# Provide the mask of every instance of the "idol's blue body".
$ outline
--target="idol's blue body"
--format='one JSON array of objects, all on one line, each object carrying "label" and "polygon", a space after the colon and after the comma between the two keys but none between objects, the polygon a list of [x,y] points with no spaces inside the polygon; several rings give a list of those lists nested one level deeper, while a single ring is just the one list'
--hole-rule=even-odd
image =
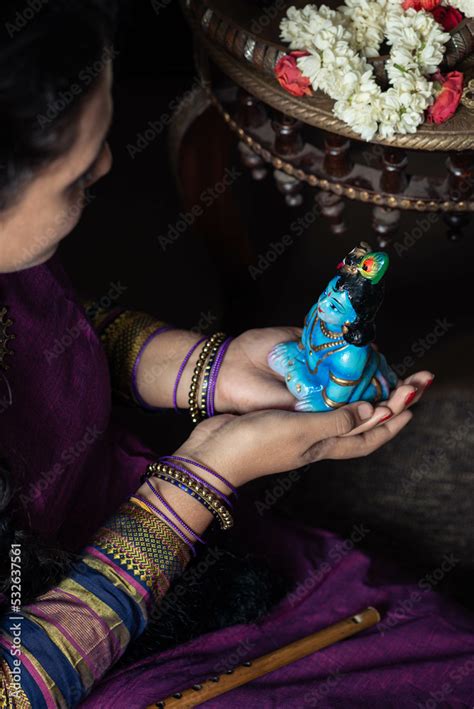
[{"label": "idol's blue body", "polygon": [[288,388],[297,400],[296,409],[300,411],[327,411],[348,403],[361,400],[376,402],[387,399],[391,388],[396,385],[397,377],[388,365],[384,356],[370,343],[359,345],[351,344],[343,337],[348,325],[355,322],[358,316],[352,304],[348,290],[336,288],[341,275],[337,275],[329,283],[317,302],[307,314],[300,342],[285,342],[278,345],[270,352],[268,361],[271,368],[284,377]]}]

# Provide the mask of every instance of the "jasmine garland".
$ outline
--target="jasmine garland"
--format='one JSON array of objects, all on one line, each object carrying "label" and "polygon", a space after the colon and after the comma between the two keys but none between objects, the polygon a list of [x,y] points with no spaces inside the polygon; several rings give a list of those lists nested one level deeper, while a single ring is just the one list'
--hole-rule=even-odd
[{"label": "jasmine garland", "polygon": [[[306,53],[295,60],[303,76],[308,78],[313,89],[322,91],[335,101],[334,114],[368,142],[375,137],[389,138],[396,134],[414,133],[425,118],[425,111],[432,105],[439,90],[439,85],[434,76],[443,58],[446,43],[450,36],[431,14],[422,9],[404,9],[401,0],[348,0],[335,11],[325,6],[308,5],[301,9],[290,7],[280,25],[281,37],[291,48]],[[366,60],[380,54],[380,48],[384,40],[390,48],[390,56],[385,65],[390,87],[384,92],[376,82],[373,66]],[[463,3],[463,12],[474,0],[456,0],[458,8]]]}]

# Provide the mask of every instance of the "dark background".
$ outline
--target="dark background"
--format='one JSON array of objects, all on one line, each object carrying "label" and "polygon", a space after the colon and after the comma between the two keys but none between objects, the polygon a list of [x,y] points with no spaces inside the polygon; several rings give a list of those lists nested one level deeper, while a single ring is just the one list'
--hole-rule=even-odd
[{"label": "dark background", "polygon": [[[150,122],[162,120],[172,102],[191,86],[194,78],[192,36],[175,0],[155,11],[151,2],[124,5],[117,43],[119,54],[115,67],[115,117],[110,139],[115,161],[112,172],[92,190],[93,197],[78,227],[61,247],[61,253],[77,288],[100,299],[118,282],[127,289],[118,301],[153,313],[167,321],[183,327],[195,327],[211,314],[210,332],[223,326],[231,335],[253,326],[299,325],[343,256],[360,240],[372,241],[370,207],[355,203],[347,204],[347,220],[351,227],[343,236],[334,236],[320,217],[257,280],[246,270],[234,279],[223,278],[218,242],[212,248],[190,228],[164,250],[158,236],[166,234],[182,210],[167,152],[167,130],[163,132],[132,160],[126,147],[134,144]],[[429,369],[437,374],[435,383],[417,413],[418,437],[403,433],[389,451],[378,454],[368,465],[377,468],[378,480],[389,455],[405,455],[409,467],[412,455],[424,453],[423,413],[426,409],[440,439],[458,425],[472,398],[472,287],[474,252],[472,225],[467,228],[463,240],[453,244],[446,239],[446,226],[439,220],[399,256],[392,245],[386,299],[378,320],[378,344],[403,377],[417,369]],[[289,209],[275,187],[272,175],[257,183],[245,172],[232,188],[254,249],[255,262],[290,229],[291,222],[309,211],[312,195],[308,189],[303,206]],[[350,461],[336,468],[322,465],[278,505],[288,514],[345,532],[355,521],[344,475],[352,472]],[[138,428],[151,445],[169,451],[191,430],[187,415],[153,414],[124,410],[122,414],[129,425]],[[472,474],[463,468],[462,489],[453,484],[448,501],[439,502],[440,511],[456,524],[449,542],[462,544],[467,558],[473,551],[471,506],[460,515],[460,498],[473,500]],[[220,143],[212,129],[214,116],[199,122],[199,137],[207,141],[210,160]],[[403,215],[400,232],[393,240],[400,242],[424,216],[412,213]],[[441,541],[433,553],[424,555],[423,540],[417,536],[421,554],[412,558],[418,566],[435,562],[443,547]],[[435,412],[450,400],[461,402],[451,423]],[[417,535],[432,535],[437,513],[436,502]],[[358,495],[367,495],[365,508],[358,505],[358,519],[369,517],[372,503],[368,492],[358,490]],[[378,520],[386,550],[395,540],[387,541],[386,519],[380,513]],[[220,239],[225,240],[227,225],[221,220],[215,227]],[[447,323],[444,334],[433,336],[438,320]],[[402,363],[407,355],[413,359],[413,365],[405,369]],[[341,474],[340,491],[329,484]],[[265,478],[256,492],[272,482]],[[412,160],[412,167],[424,161],[423,157]],[[239,165],[236,148],[232,164]],[[443,170],[439,161],[432,169]]]}]

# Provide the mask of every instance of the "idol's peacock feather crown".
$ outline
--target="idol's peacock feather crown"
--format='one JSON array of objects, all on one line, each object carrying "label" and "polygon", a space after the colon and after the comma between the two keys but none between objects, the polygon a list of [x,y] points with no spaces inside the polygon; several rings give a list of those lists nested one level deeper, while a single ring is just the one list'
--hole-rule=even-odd
[{"label": "idol's peacock feather crown", "polygon": [[389,265],[389,255],[385,252],[372,251],[370,245],[365,242],[361,242],[359,246],[353,249],[339,266],[341,272],[353,275],[359,275],[368,280],[374,285],[380,282],[387,270]]}]

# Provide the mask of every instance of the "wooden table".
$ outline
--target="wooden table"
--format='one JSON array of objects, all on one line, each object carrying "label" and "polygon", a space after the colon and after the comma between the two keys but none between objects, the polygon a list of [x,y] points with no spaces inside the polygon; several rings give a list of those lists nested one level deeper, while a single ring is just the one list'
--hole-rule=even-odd
[{"label": "wooden table", "polygon": [[[196,64],[206,97],[238,139],[242,160],[256,179],[261,179],[272,169],[278,190],[290,206],[300,205],[305,184],[313,188],[322,215],[328,219],[334,233],[345,231],[344,206],[346,200],[358,200],[372,207],[372,224],[380,246],[384,248],[397,227],[403,210],[431,213],[442,212],[451,239],[457,239],[469,223],[470,213],[474,211],[474,113],[463,105],[451,120],[440,126],[424,125],[414,134],[365,143],[332,113],[332,100],[320,92],[310,97],[295,98],[282,89],[274,77],[274,65],[288,49],[279,41],[279,24],[289,5],[305,5],[305,0],[295,1],[277,0],[271,5],[241,0],[182,0],[183,11],[192,28],[196,46]],[[448,61],[453,65],[463,42],[471,42],[474,31],[471,23],[451,44]],[[462,64],[467,80],[474,77],[474,63],[472,57]],[[179,121],[174,133],[175,146],[184,135],[183,123]],[[205,108],[190,111],[189,101],[185,113],[187,122]],[[383,58],[374,61],[376,73],[383,71]]]}]

